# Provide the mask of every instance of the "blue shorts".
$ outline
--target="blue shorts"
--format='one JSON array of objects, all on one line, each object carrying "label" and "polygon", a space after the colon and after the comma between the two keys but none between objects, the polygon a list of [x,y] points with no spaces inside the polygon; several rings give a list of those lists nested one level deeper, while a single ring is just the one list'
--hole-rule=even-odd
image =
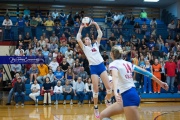
[{"label": "blue shorts", "polygon": [[123,107],[134,106],[139,106],[140,102],[140,98],[135,88],[133,86],[132,88],[128,90],[123,93],[121,93],[122,98],[123,102]]},{"label": "blue shorts", "polygon": [[99,76],[102,74],[100,73],[104,73],[102,72],[106,71],[106,69],[104,63],[103,62],[98,65],[90,65],[90,71],[91,75],[95,74]]}]

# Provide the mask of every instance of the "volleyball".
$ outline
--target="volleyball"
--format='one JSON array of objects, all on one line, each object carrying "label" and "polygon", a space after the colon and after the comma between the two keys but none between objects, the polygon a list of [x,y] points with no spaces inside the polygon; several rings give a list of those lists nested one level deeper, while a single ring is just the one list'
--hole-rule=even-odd
[{"label": "volleyball", "polygon": [[91,25],[92,21],[92,19],[88,17],[84,17],[82,20],[82,24],[86,27],[89,27]]}]

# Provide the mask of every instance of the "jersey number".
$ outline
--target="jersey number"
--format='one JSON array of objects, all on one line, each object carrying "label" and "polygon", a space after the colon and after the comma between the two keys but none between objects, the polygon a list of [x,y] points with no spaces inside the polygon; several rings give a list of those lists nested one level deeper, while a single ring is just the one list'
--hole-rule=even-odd
[{"label": "jersey number", "polygon": [[96,52],[97,51],[94,47],[92,50],[92,52]]},{"label": "jersey number", "polygon": [[132,71],[131,67],[127,64],[123,64],[123,65],[126,69],[127,73],[132,73]]}]

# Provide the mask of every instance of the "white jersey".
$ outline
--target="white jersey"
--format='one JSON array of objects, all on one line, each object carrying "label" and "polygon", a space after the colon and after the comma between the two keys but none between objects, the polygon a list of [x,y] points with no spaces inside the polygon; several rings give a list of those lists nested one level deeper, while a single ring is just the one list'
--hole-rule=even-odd
[{"label": "white jersey", "polygon": [[99,51],[99,45],[101,45],[97,42],[93,44],[92,47],[86,46],[84,45],[82,49],[86,56],[89,62],[89,65],[98,65],[104,61]]},{"label": "white jersey", "polygon": [[121,89],[120,90],[120,93],[122,93],[128,90],[133,87],[135,87],[132,75],[133,69],[133,64],[124,60],[120,59],[121,60],[116,60],[111,63],[110,62],[109,69],[112,70],[118,70],[119,75],[118,73],[119,80],[118,78],[118,84],[117,88]]}]

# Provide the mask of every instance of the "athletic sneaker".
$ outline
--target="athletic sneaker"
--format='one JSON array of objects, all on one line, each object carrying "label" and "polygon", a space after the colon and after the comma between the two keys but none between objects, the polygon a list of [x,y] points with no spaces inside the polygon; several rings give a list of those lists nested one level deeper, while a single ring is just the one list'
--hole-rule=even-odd
[{"label": "athletic sneaker", "polygon": [[17,104],[16,102],[16,106],[19,106],[18,102]]},{"label": "athletic sneaker", "polygon": [[24,103],[22,103],[21,106],[24,106]]},{"label": "athletic sneaker", "polygon": [[97,119],[101,118],[100,117],[99,111],[97,106],[96,109],[94,106],[94,114]]}]

